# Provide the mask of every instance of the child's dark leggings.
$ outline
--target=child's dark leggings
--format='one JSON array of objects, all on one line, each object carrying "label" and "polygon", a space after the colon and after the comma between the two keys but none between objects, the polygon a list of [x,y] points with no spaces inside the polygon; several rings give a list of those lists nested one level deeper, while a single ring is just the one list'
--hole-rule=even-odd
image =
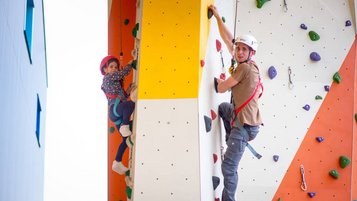
[{"label": "child's dark leggings", "polygon": [[[115,106],[114,101],[112,101],[110,105],[109,117],[111,121],[113,121],[116,125],[117,130],[119,131],[121,125],[129,125],[130,123],[130,117],[133,112],[135,108],[135,103],[131,101],[126,101],[118,103],[115,108]],[[126,141],[127,137],[122,137],[122,141],[118,148],[115,160],[120,163],[122,160],[123,155],[127,147]]]}]

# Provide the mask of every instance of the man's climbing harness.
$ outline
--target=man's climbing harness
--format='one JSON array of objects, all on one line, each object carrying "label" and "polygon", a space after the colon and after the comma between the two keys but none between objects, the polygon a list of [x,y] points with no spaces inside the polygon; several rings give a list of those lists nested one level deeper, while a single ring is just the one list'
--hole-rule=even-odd
[{"label": "man's climbing harness", "polygon": [[305,173],[304,170],[304,166],[302,165],[300,165],[300,169],[302,180],[301,184],[301,188],[304,192],[305,191],[307,190],[307,186],[304,174]]}]

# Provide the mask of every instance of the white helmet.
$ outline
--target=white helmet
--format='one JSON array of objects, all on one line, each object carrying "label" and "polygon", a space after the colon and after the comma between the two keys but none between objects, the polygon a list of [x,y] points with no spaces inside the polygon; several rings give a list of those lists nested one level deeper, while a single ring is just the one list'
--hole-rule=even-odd
[{"label": "white helmet", "polygon": [[235,46],[238,42],[243,43],[247,45],[253,49],[251,50],[257,51],[258,46],[258,42],[257,42],[256,38],[251,35],[244,35],[237,37],[237,39],[235,41]]}]

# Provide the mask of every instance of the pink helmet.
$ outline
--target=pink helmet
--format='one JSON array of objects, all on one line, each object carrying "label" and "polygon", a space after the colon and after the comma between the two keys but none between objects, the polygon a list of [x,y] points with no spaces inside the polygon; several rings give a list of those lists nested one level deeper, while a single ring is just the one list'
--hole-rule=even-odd
[{"label": "pink helmet", "polygon": [[101,62],[100,65],[100,70],[103,76],[104,74],[105,76],[105,73],[103,69],[103,68],[107,66],[109,61],[112,60],[116,60],[119,64],[119,61],[115,56],[109,55],[105,57],[104,57]]}]

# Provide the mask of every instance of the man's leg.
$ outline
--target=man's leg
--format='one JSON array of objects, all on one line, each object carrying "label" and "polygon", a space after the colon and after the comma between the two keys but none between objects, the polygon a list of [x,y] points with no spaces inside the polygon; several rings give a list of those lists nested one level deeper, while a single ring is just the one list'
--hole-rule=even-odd
[{"label": "man's leg", "polygon": [[226,133],[226,137],[225,138],[226,142],[228,141],[229,135],[231,131],[231,123],[233,111],[234,110],[233,105],[227,102],[224,102],[219,105],[218,112],[219,116],[221,117],[224,124],[225,129]]}]

